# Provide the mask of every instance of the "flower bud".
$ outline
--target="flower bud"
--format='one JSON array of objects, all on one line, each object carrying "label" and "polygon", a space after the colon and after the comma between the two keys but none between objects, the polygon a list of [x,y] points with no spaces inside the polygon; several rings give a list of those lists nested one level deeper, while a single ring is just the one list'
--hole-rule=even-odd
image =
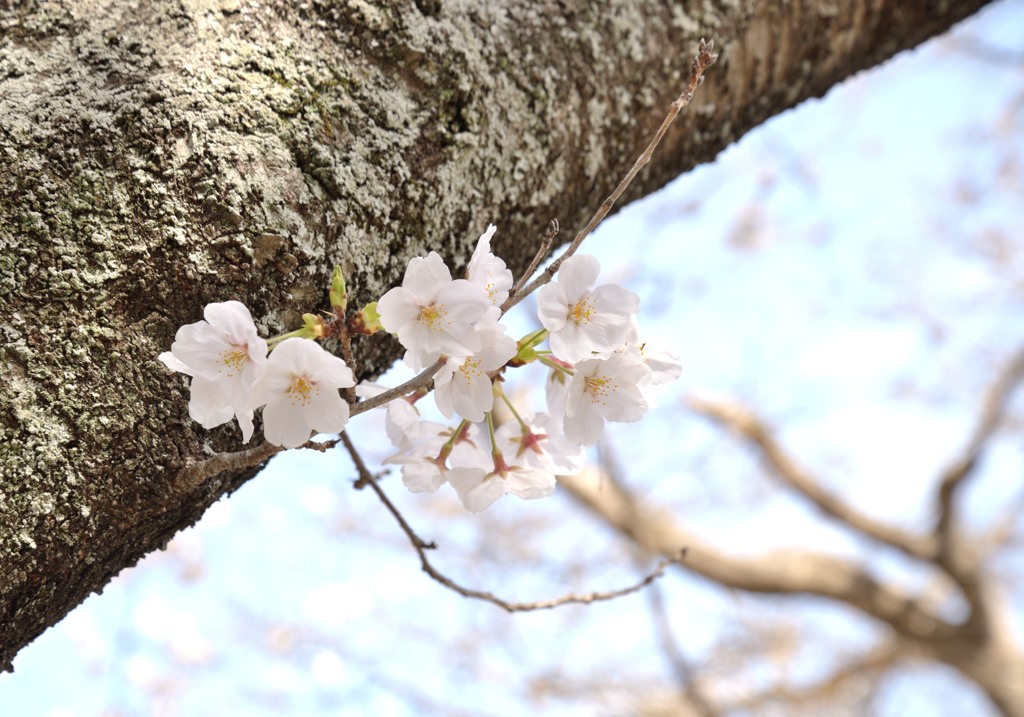
[{"label": "flower bud", "polygon": [[384,329],[380,322],[380,315],[377,310],[377,302],[371,302],[349,319],[348,324],[348,329],[350,334],[370,335]]},{"label": "flower bud", "polygon": [[347,309],[347,290],[343,273],[340,267],[336,266],[333,271],[331,279],[329,294],[330,303],[335,312],[339,317],[344,315]]}]

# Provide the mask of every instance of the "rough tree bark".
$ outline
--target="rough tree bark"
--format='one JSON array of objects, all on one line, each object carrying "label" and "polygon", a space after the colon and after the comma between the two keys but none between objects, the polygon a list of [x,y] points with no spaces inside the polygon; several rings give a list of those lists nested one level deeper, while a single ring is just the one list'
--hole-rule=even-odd
[{"label": "rough tree bark", "polygon": [[[705,2],[656,0],[499,2],[460,0],[66,0],[54,2],[0,1],[0,400],[0,667],[10,670],[17,651],[122,570],[198,519],[209,505],[253,476],[252,469],[185,486],[174,479],[191,460],[239,446],[235,427],[205,432],[187,419],[185,383],[153,359],[170,345],[177,326],[199,319],[205,303],[237,298],[249,306],[265,333],[292,329],[301,312],[323,308],[330,267],[344,264],[358,301],[370,300],[397,281],[408,258],[435,248],[458,267],[489,220],[501,227],[494,246],[515,267],[524,265],[550,217],[571,231],[609,193],[681,87],[699,37],[713,37],[723,54],[694,104],[631,191],[639,197],[714,154],[765,119],[943,30],[983,5],[983,0],[949,2],[716,0]],[[397,354],[393,342],[359,351],[365,374],[382,371]]]}]

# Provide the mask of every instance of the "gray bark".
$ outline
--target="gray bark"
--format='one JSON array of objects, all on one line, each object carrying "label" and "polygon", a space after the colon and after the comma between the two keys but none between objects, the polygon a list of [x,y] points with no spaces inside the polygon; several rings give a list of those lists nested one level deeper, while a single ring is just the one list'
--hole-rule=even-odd
[{"label": "gray bark", "polygon": [[[180,0],[65,0],[61,2],[0,2],[0,387],[0,665],[8,670],[17,651],[118,573],[198,519],[209,505],[253,476],[253,470],[229,473],[184,489],[173,479],[187,462],[239,446],[234,426],[207,432],[188,421],[185,382],[154,361],[180,325],[198,320],[206,302],[243,300],[267,334],[297,327],[300,313],[323,308],[330,268],[344,264],[358,304],[375,298],[399,279],[407,259],[434,248],[459,267],[489,220],[500,225],[495,247],[516,268],[525,264],[550,217],[572,231],[613,187],[681,88],[699,37],[714,37],[723,57],[630,194],[646,194],[715,153],[767,118],[943,30],[985,3],[981,0],[912,3],[877,0],[842,3],[754,1],[552,0],[525,3],[458,0]],[[384,341],[358,347],[364,373],[382,371],[396,355],[396,344]]]}]

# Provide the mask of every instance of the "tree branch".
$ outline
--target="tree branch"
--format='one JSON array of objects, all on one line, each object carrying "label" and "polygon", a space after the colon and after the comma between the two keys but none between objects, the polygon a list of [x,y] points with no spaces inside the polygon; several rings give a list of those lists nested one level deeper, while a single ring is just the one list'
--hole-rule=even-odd
[{"label": "tree branch", "polygon": [[575,476],[562,478],[560,482],[563,488],[589,510],[637,544],[655,553],[671,555],[681,546],[686,546],[687,558],[683,567],[729,588],[764,594],[804,594],[815,595],[846,604],[887,624],[899,634],[920,641],[940,640],[957,632],[958,628],[894,586],[878,581],[862,566],[840,558],[810,551],[778,551],[749,558],[732,555],[715,549],[684,529],[669,515],[641,505],[613,476],[589,470]]},{"label": "tree branch", "polygon": [[769,426],[750,410],[737,403],[690,396],[686,401],[690,408],[721,426],[740,435],[757,451],[772,474],[784,484],[811,502],[823,513],[834,518],[857,533],[894,548],[914,558],[930,561],[935,559],[937,551],[936,541],[928,536],[914,534],[882,522],[858,510],[824,488],[818,480],[796,462],[775,438]]},{"label": "tree branch", "polygon": [[845,684],[855,679],[874,681],[875,676],[887,669],[895,662],[905,656],[903,650],[896,644],[887,644],[846,663],[829,675],[821,680],[806,686],[796,688],[783,686],[757,693],[742,700],[730,703],[724,710],[728,712],[750,710],[769,704],[775,705],[781,703],[788,707],[828,699],[834,696]]},{"label": "tree branch", "polygon": [[963,451],[942,473],[936,498],[937,508],[935,535],[942,559],[951,564],[956,562],[953,553],[955,513],[955,497],[964,483],[974,472],[988,444],[1003,420],[1007,405],[1013,393],[1024,378],[1024,349],[1020,349],[1005,366],[985,397],[973,432]]}]

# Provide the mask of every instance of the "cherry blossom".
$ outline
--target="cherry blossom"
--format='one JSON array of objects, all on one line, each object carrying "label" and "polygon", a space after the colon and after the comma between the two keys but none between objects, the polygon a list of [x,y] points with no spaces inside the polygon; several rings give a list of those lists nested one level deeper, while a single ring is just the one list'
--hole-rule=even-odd
[{"label": "cherry blossom", "polygon": [[477,328],[481,343],[481,349],[470,356],[449,358],[434,377],[434,395],[437,406],[444,416],[451,419],[456,412],[463,418],[476,422],[482,421],[486,412],[493,408],[492,381],[488,373],[504,366],[517,353],[517,345],[514,339],[506,335],[504,326],[496,323],[484,323]]},{"label": "cherry blossom", "polygon": [[252,385],[267,364],[267,343],[259,337],[250,313],[244,305],[235,301],[208,304],[204,310],[204,320],[180,327],[169,352],[162,352],[157,358],[170,368],[193,377],[190,389],[189,414],[207,430],[237,418],[245,443],[253,434],[251,395]]},{"label": "cherry blossom", "polygon": [[450,272],[437,252],[430,252],[429,256],[412,258],[406,270],[402,286],[391,289],[376,303],[381,325],[389,332],[397,335],[400,342],[406,348],[405,361],[412,369],[417,371],[434,362],[441,356],[468,356],[480,349],[480,339],[473,324],[483,318],[491,302],[483,288],[464,279],[452,280]]},{"label": "cherry blossom", "polygon": [[513,275],[507,268],[505,262],[490,251],[490,241],[496,230],[495,225],[489,225],[486,232],[480,236],[478,243],[467,268],[467,279],[472,283],[481,287],[485,290],[492,305],[488,310],[488,318],[496,320],[500,317],[500,306],[506,300],[513,285]]},{"label": "cherry blossom", "polygon": [[349,419],[349,405],[338,393],[338,389],[354,386],[353,373],[343,360],[328,353],[312,339],[290,338],[280,343],[272,352],[263,373],[253,386],[253,405],[263,405],[264,433],[268,442],[289,448],[300,446],[310,438],[311,433],[340,433]]},{"label": "cherry blossom", "polygon": [[551,495],[557,486],[555,477],[550,471],[519,464],[509,465],[500,451],[494,450],[490,456],[483,451],[478,449],[464,453],[458,459],[454,456],[447,477],[466,509],[472,512],[483,512],[505,494],[512,494],[523,499],[537,499]]},{"label": "cherry blossom", "polygon": [[[437,433],[434,427],[445,428],[440,424],[422,421],[419,412],[408,397],[391,400],[382,407],[386,411],[385,432],[393,446],[401,450],[410,449],[420,441],[430,438]],[[362,398],[371,398],[385,392],[388,388],[376,383],[364,381],[355,388],[356,394]]]},{"label": "cherry blossom", "polygon": [[426,438],[385,459],[383,464],[396,464],[401,466],[404,485],[413,493],[434,492],[448,481],[449,469],[448,464],[449,458],[464,465],[473,463],[472,454],[479,450],[474,441],[477,431],[476,427],[468,423],[454,429],[435,423],[424,422],[419,429]]},{"label": "cherry blossom", "polygon": [[535,416],[527,415],[522,419],[522,425],[517,421],[510,421],[496,430],[497,445],[502,452],[512,456],[515,462],[528,466],[559,474],[576,474],[584,468],[585,456],[583,449],[565,436],[559,423],[546,413],[540,413]]},{"label": "cherry blossom", "polygon": [[615,350],[625,342],[630,326],[630,318],[639,309],[639,296],[612,283],[593,288],[600,270],[598,259],[588,255],[573,255],[560,266],[557,280],[542,287],[538,294],[538,315],[542,324],[550,332],[550,347],[557,358],[572,363],[591,356],[592,352]]},{"label": "cherry blossom", "polygon": [[641,359],[628,353],[615,353],[606,358],[593,358],[578,363],[570,386],[565,417],[563,423],[565,434],[569,440],[582,445],[594,445],[603,433],[605,420],[617,422],[637,422],[649,408],[647,400],[639,387],[648,377],[650,371]]}]

